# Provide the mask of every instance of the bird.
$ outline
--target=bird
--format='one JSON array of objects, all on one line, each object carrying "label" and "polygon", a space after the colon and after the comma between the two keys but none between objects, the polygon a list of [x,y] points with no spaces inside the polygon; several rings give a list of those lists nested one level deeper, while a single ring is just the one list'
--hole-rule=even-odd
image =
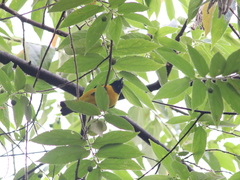
[{"label": "bird", "polygon": [[[111,108],[115,106],[118,100],[120,94],[123,87],[123,78],[122,78],[118,80],[117,80],[110,84],[103,87],[106,89],[106,90],[108,94],[109,98],[109,108]],[[82,101],[90,103],[96,105],[95,94],[96,88],[94,88],[84,93],[84,94],[77,99],[80,101]],[[63,100],[61,103],[60,101],[61,110],[61,114],[64,116],[69,114],[73,112],[70,108],[68,108],[64,102]]]}]

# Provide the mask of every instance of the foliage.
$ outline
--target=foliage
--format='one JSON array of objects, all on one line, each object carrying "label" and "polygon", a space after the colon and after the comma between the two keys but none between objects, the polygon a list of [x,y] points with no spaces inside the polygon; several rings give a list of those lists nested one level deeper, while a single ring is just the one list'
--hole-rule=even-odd
[{"label": "foliage", "polygon": [[[1,160],[2,164],[14,164],[14,168],[3,169],[2,178],[21,179],[53,179],[122,180],[141,179],[146,180],[162,179],[166,180],[181,179],[201,180],[206,179],[239,179],[239,146],[235,139],[239,137],[240,89],[240,50],[239,1],[226,0],[219,4],[215,1],[191,0],[128,0],[62,0],[58,1],[36,0],[32,2],[26,0],[1,2],[0,53],[0,124]],[[123,77],[124,86],[118,102],[124,101],[124,105],[108,109],[109,99],[103,85]],[[96,86],[96,106],[85,102],[73,100],[77,96]],[[60,114],[59,101],[65,101],[66,105],[76,112],[64,117]],[[14,24],[17,17],[23,23],[21,28]],[[52,32],[46,41],[46,32]],[[235,16],[231,16],[236,7]],[[37,44],[30,41],[37,39]],[[28,24],[35,27],[29,29]],[[23,12],[30,16],[21,15]],[[36,154],[41,152],[41,157]]]}]

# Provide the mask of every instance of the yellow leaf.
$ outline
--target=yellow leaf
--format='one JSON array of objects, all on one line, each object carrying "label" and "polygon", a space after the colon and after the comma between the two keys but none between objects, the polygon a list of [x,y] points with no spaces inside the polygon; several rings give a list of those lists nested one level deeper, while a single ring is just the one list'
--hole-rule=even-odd
[{"label": "yellow leaf", "polygon": [[208,12],[207,10],[209,5],[209,1],[207,4],[206,2],[203,6],[202,13],[202,21],[205,32],[205,36],[207,36],[207,34],[211,31],[212,21],[213,14],[216,7],[216,2],[209,10]]}]

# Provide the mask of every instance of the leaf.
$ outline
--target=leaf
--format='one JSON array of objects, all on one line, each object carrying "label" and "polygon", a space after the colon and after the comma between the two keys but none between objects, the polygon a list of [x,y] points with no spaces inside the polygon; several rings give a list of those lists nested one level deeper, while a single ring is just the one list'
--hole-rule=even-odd
[{"label": "leaf", "polygon": [[144,16],[140,14],[132,13],[127,14],[123,15],[124,18],[129,19],[134,21],[139,22],[145,25],[152,26],[152,24],[149,19]]},{"label": "leaf", "polygon": [[193,68],[190,64],[189,62],[188,62],[180,56],[174,53],[175,52],[168,53],[170,52],[164,52],[164,50],[162,50],[159,54],[168,62],[175,66],[186,75],[190,77],[190,78],[194,78],[195,77],[195,73]]},{"label": "leaf", "polygon": [[233,110],[239,114],[240,114],[239,101],[240,103],[240,95],[237,91],[231,84],[227,82],[223,82],[219,80],[218,82],[217,80],[217,85],[218,85],[222,95],[225,100],[230,106]]},{"label": "leaf", "polygon": [[93,23],[89,28],[86,35],[86,52],[95,45],[100,38],[103,33],[105,30],[107,26],[111,19],[111,14],[102,14],[98,17],[97,17]]},{"label": "leaf", "polygon": [[142,168],[134,161],[130,159],[114,159],[108,158],[104,160],[99,164],[99,166],[101,169],[118,170],[141,170]]},{"label": "leaf", "polygon": [[80,159],[87,157],[90,153],[91,152],[87,150],[80,146],[64,146],[62,147],[58,147],[46,153],[43,157],[38,160],[39,161],[43,163],[52,164],[64,164]]},{"label": "leaf", "polygon": [[124,96],[126,99],[127,100],[132,104],[136,106],[142,107],[142,105],[140,101],[136,95],[135,95],[133,91],[126,86],[122,89],[122,92]]},{"label": "leaf", "polygon": [[123,4],[126,0],[117,0],[119,1],[113,0],[109,0],[110,7],[112,8],[116,8]]},{"label": "leaf", "polygon": [[102,176],[107,180],[114,180],[112,179],[117,180],[122,180],[122,178],[121,178],[115,174],[107,171],[103,172],[102,171]]},{"label": "leaf", "polygon": [[224,76],[229,75],[240,70],[240,49],[236,51],[229,55],[227,59],[225,68],[222,74]]},{"label": "leaf", "polygon": [[85,4],[89,4],[93,2],[95,0],[76,0],[78,1],[74,0],[61,0],[55,4],[49,11],[50,12],[55,12],[64,11],[69,9],[74,8],[81,5]]},{"label": "leaf", "polygon": [[157,63],[151,59],[140,56],[128,56],[126,57],[125,57],[118,59],[116,63],[113,67],[118,70],[128,71],[141,72],[152,71],[156,70],[161,67],[161,64]]},{"label": "leaf", "polygon": [[113,49],[113,53],[115,56],[128,55],[139,54],[143,54],[151,51],[159,47],[160,46],[156,44],[147,40],[141,39],[139,39],[135,38],[137,39],[132,39],[120,40],[117,47]]},{"label": "leaf", "polygon": [[10,93],[12,89],[11,83],[9,78],[5,72],[1,69],[0,70],[0,84],[2,85],[4,89]]},{"label": "leaf", "polygon": [[196,128],[195,127],[195,132],[193,138],[192,150],[194,159],[197,164],[198,164],[199,161],[203,155],[203,154],[205,151],[206,146],[207,134],[205,130],[200,126]]},{"label": "leaf", "polygon": [[202,105],[206,98],[207,89],[205,85],[201,80],[197,79],[196,78],[193,82],[192,95],[192,104],[191,102],[192,108],[193,110],[197,109],[200,105]]},{"label": "leaf", "polygon": [[220,164],[218,160],[215,155],[211,152],[205,152],[203,158],[206,163],[208,163],[209,166],[215,171],[219,171],[221,168]]},{"label": "leaf", "polygon": [[145,6],[141,4],[137,3],[126,3],[122,4],[122,5],[118,7],[118,13],[122,14],[126,14],[136,12],[140,12],[148,10],[148,7]]},{"label": "leaf", "polygon": [[[173,168],[172,165],[171,165],[174,160],[171,154],[170,154],[161,162],[161,166],[162,164],[166,169],[168,172],[170,176],[176,176],[176,172]],[[161,146],[151,141],[150,142],[151,146],[153,151],[159,160],[160,160],[169,152]]]},{"label": "leaf", "polygon": [[[137,135],[139,133],[127,131],[111,131],[113,132],[109,132],[103,135],[103,137],[97,137],[93,144],[92,145],[93,148],[99,148],[105,145],[110,144],[124,143],[129,141]],[[122,138],[119,138],[120,137]]]},{"label": "leaf", "polygon": [[8,93],[0,93],[0,105],[1,105],[8,101],[9,97]]},{"label": "leaf", "polygon": [[90,172],[89,173],[87,176],[86,180],[101,180],[102,178],[102,174],[101,176],[102,173],[100,168],[95,168],[97,169],[94,169]]},{"label": "leaf", "polygon": [[218,86],[214,84],[209,81],[207,82],[208,94],[208,99],[211,111],[211,115],[212,115],[214,121],[217,122],[219,121],[222,115],[223,109],[223,104],[222,95],[220,91]]},{"label": "leaf", "polygon": [[165,47],[166,47],[182,52],[186,52],[186,50],[184,46],[179,42],[175,40],[171,39],[167,37],[158,37],[158,39],[159,43]]},{"label": "leaf", "polygon": [[173,4],[172,0],[168,0],[166,1],[165,2],[166,8],[169,19],[171,20],[175,18],[175,11],[174,7],[175,7]]},{"label": "leaf", "polygon": [[188,10],[188,22],[190,22],[196,15],[197,14],[200,7],[203,1],[204,0],[190,0]]},{"label": "leaf", "polygon": [[124,86],[129,87],[127,88],[131,89],[138,99],[142,102],[148,107],[154,110],[155,109],[150,98],[147,93],[140,89],[136,86],[130,82],[128,81],[124,81]]},{"label": "leaf", "polygon": [[139,157],[143,155],[143,153],[136,148],[132,146],[125,144],[109,144],[111,145],[106,145],[100,148],[98,152],[96,153],[96,157],[103,158],[115,158],[124,159],[135,158]]},{"label": "leaf", "polygon": [[210,11],[207,11],[209,4],[209,2],[207,2],[203,5],[202,14],[202,21],[205,33],[205,35],[206,37],[211,30],[212,24],[212,19],[216,5],[216,3],[211,7],[212,8],[208,10]]},{"label": "leaf", "polygon": [[15,73],[14,80],[14,84],[16,91],[18,91],[24,88],[26,83],[26,78],[24,72],[18,67],[17,66]]},{"label": "leaf", "polygon": [[157,32],[157,36],[160,37],[164,37],[169,34],[173,34],[177,32],[178,30],[178,28],[167,26],[163,26],[165,27],[161,27]]},{"label": "leaf", "polygon": [[111,20],[109,28],[109,31],[108,29],[110,37],[113,41],[115,46],[117,46],[118,42],[119,42],[122,31],[122,18],[118,16],[118,17],[115,18]]},{"label": "leaf", "polygon": [[55,146],[64,145],[83,145],[86,143],[82,138],[82,136],[78,133],[74,131],[68,130],[59,129],[55,129],[55,130],[48,131],[38,135],[32,139],[31,140],[31,141],[39,144],[50,145],[57,145]]},{"label": "leaf", "polygon": [[218,17],[218,12],[219,12],[218,8],[216,8],[212,19],[212,26],[211,30],[212,42],[212,47],[216,46],[215,45],[220,39],[223,35],[227,28],[229,23],[229,19],[227,22],[224,17],[225,16]]},{"label": "leaf", "polygon": [[100,120],[93,120],[94,122],[90,124],[89,128],[88,129],[88,134],[92,135],[93,136],[98,135],[102,137],[103,136],[103,132],[107,130],[107,127],[105,122]]},{"label": "leaf", "polygon": [[24,113],[24,112],[21,101],[20,100],[20,99],[14,96],[13,95],[12,100],[13,100],[15,101],[15,105],[13,105],[13,111],[14,119],[16,126],[17,129],[21,124],[23,119]]},{"label": "leaf", "polygon": [[141,179],[144,180],[173,180],[173,178],[167,175],[147,175],[149,176],[145,176]]},{"label": "leaf", "polygon": [[190,85],[190,79],[186,77],[181,79],[176,79],[168,82],[162,86],[155,96],[153,100],[166,98],[171,98],[175,97],[179,95],[185,91],[187,90]]},{"label": "leaf", "polygon": [[233,174],[228,180],[238,180],[240,176],[240,172],[237,172]]},{"label": "leaf", "polygon": [[200,76],[205,77],[209,71],[208,65],[207,64],[203,56],[195,49],[189,45],[188,46],[188,50],[192,61],[196,69],[200,75]]},{"label": "leaf", "polygon": [[104,87],[100,86],[97,86],[96,91],[95,97],[97,105],[100,109],[100,110],[105,111],[109,108],[109,97],[107,92]]},{"label": "leaf", "polygon": [[121,71],[119,74],[125,79],[132,83],[141,89],[146,92],[149,92],[149,90],[144,83],[142,83],[136,75],[132,73],[125,71]]},{"label": "leaf", "polygon": [[104,7],[103,6],[91,5],[93,4],[89,4],[85,6],[72,12],[71,14],[66,17],[62,23],[60,27],[62,27],[61,28],[70,26],[81,22],[93,16],[98,13],[103,11],[104,9]]},{"label": "leaf", "polygon": [[[210,65],[210,71],[209,73],[211,77],[215,77],[222,74],[223,73],[226,66],[226,62],[225,58],[221,55],[222,54],[218,52],[212,57]],[[230,62],[229,66],[231,64]]]},{"label": "leaf", "polygon": [[173,169],[174,168],[181,179],[188,179],[190,175],[189,170],[188,172],[187,166],[175,160],[174,160],[171,165],[172,165]]},{"label": "leaf", "polygon": [[[78,72],[84,72],[93,69],[99,64],[100,64],[103,59],[104,59],[101,55],[92,53],[93,54],[82,55],[78,55],[76,56],[76,60],[77,64]],[[75,59],[71,58],[65,62],[61,67],[57,69],[58,72],[71,73],[75,73],[74,64],[74,60]]]},{"label": "leaf", "polygon": [[190,117],[188,116],[175,116],[177,117],[173,117],[169,119],[166,123],[171,124],[179,124],[185,122],[190,121]]},{"label": "leaf", "polygon": [[127,121],[124,118],[117,116],[109,114],[105,114],[104,117],[107,122],[115,126],[115,127],[119,127],[118,128],[127,130],[134,131],[134,129],[132,125]]},{"label": "leaf", "polygon": [[101,113],[99,109],[94,105],[83,101],[77,100],[69,100],[67,101],[63,101],[66,103],[67,107],[76,112],[82,113],[86,115],[100,115]]}]

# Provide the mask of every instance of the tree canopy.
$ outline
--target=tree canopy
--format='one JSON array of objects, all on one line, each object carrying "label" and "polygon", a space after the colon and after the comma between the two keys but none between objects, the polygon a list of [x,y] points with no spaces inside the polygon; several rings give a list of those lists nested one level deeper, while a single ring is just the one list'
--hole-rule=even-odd
[{"label": "tree canopy", "polygon": [[[240,176],[239,166],[240,83],[240,45],[239,40],[240,25],[239,21],[240,1],[230,0],[63,0],[56,1],[39,0],[2,0],[0,4],[1,11],[0,28],[0,123],[1,161],[6,167],[1,170],[0,178],[19,180],[51,179],[122,180],[140,179],[145,180],[170,180],[177,179],[181,180],[224,179],[237,180]],[[123,88],[119,98],[119,105],[108,109],[109,99],[103,86],[123,77]],[[76,100],[85,92],[96,87],[96,105]],[[65,101],[67,106],[76,112],[63,116],[60,112],[60,101]]]}]

